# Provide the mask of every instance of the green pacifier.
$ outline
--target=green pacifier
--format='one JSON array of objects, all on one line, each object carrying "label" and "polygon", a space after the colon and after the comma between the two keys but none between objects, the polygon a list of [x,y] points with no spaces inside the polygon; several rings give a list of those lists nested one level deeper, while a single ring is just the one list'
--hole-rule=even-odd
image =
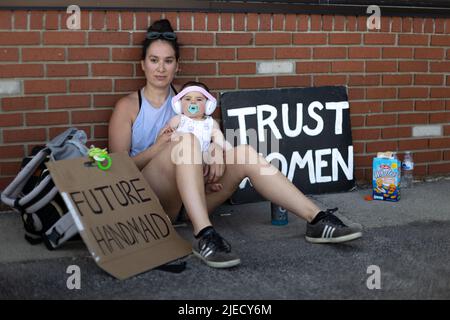
[{"label": "green pacifier", "polygon": [[[88,156],[94,159],[97,163],[98,168],[102,170],[107,170],[111,167],[112,161],[112,160],[108,153],[106,148],[104,149],[97,148],[93,146],[92,145],[88,152]],[[102,165],[105,160],[107,161],[106,165]]]},{"label": "green pacifier", "polygon": [[194,104],[190,104],[188,108],[188,112],[192,114],[194,114],[198,112],[199,110],[199,109],[198,105]]}]

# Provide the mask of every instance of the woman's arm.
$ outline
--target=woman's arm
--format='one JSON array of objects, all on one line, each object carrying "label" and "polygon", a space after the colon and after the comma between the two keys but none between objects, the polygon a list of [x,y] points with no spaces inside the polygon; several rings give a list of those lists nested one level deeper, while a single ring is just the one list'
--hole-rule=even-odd
[{"label": "woman's arm", "polygon": [[[109,122],[109,152],[130,152],[131,147],[132,125],[139,111],[138,106],[138,101],[137,96],[130,95],[121,99],[117,102]],[[132,158],[139,170],[142,170],[159,151],[163,141],[170,140],[170,136],[167,140],[167,134],[158,137],[157,142],[149,148]]]}]

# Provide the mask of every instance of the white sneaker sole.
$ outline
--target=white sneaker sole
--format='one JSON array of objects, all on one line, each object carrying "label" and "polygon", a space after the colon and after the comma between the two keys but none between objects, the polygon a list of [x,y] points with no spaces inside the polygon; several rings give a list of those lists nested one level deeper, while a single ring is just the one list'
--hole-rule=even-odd
[{"label": "white sneaker sole", "polygon": [[195,256],[199,258],[209,266],[213,268],[230,268],[239,265],[241,262],[240,258],[232,260],[224,262],[219,262],[209,261],[202,256],[197,252],[194,250],[192,251]]},{"label": "white sneaker sole", "polygon": [[335,238],[314,238],[306,236],[305,235],[306,240],[312,243],[338,243],[350,241],[362,237],[362,232],[355,232],[357,233],[350,234],[348,235]]}]

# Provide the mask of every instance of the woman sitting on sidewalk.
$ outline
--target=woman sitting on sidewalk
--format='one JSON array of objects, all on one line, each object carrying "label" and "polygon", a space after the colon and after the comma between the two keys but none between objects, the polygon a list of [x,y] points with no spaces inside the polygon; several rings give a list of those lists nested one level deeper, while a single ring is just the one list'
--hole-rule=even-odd
[{"label": "woman sitting on sidewalk", "polygon": [[[116,105],[109,124],[109,151],[114,152],[128,152],[158,197],[166,213],[174,221],[183,204],[192,223],[196,240],[192,249],[209,267],[224,268],[238,265],[241,261],[231,250],[230,244],[214,230],[208,215],[231,196],[245,177],[249,177],[253,186],[263,197],[279,205],[307,221],[306,240],[315,243],[334,243],[347,241],[362,237],[361,225],[347,226],[329,210],[322,211],[300,191],[280,172],[272,166],[251,147],[247,145],[240,145],[225,152],[217,145],[212,144],[214,149],[212,154],[215,160],[204,168],[202,163],[191,163],[179,160],[180,153],[193,158],[201,156],[201,148],[196,137],[191,134],[183,134],[181,141],[171,141],[172,132],[167,123],[175,115],[170,100],[176,94],[171,84],[178,69],[179,55],[179,47],[176,36],[168,20],[158,20],[149,27],[144,41],[141,65],[146,77],[146,85],[140,90],[120,99]],[[215,192],[205,194],[204,174],[208,183],[219,183],[222,187]],[[273,171],[271,175],[263,174],[269,170]]]}]

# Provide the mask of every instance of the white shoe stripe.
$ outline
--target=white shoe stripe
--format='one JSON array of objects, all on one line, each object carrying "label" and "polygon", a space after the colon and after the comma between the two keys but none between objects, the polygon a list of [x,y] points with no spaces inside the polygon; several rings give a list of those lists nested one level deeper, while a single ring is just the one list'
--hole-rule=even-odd
[{"label": "white shoe stripe", "polygon": [[334,237],[333,236],[333,234],[336,229],[334,226],[330,234],[330,238]]},{"label": "white shoe stripe", "polygon": [[321,236],[321,238],[326,238],[326,235],[325,235],[327,231],[328,227],[328,225],[325,225],[323,232]]},{"label": "white shoe stripe", "polygon": [[326,238],[330,238],[330,233],[332,232],[333,228],[330,226],[328,226],[328,229],[326,234]]}]

